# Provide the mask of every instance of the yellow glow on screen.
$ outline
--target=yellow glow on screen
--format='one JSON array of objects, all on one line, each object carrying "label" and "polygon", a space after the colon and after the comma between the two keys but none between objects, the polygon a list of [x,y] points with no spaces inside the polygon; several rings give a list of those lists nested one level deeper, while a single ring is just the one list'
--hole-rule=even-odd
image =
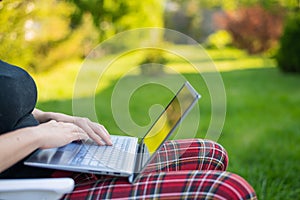
[{"label": "yellow glow on screen", "polygon": [[172,102],[167,109],[159,118],[147,135],[144,140],[144,142],[146,145],[150,154],[151,155],[152,155],[164,140],[171,130],[175,125],[177,123],[181,116],[181,108],[178,100],[177,98],[172,101]]}]

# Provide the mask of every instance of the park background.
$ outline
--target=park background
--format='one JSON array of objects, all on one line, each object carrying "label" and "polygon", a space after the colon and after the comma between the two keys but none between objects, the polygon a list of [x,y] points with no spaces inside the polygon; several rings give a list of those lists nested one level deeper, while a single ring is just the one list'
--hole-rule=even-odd
[{"label": "park background", "polygon": [[[72,97],[77,74],[85,57],[100,43],[123,31],[147,27],[158,27],[172,29],[187,35],[200,43],[214,63],[223,78],[227,97],[227,109],[226,118],[222,134],[218,141],[227,149],[230,160],[228,170],[242,176],[254,187],[259,199],[298,199],[300,195],[300,167],[298,163],[300,151],[300,108],[298,104],[300,100],[300,55],[300,31],[299,0],[229,0],[225,1],[211,0],[146,0],[142,1],[112,0],[34,0],[27,1],[15,0],[1,0],[0,5],[0,59],[26,69],[35,79],[38,89],[38,107],[46,111],[55,111],[72,114]],[[137,54],[130,54],[116,63],[116,70],[107,75],[107,84],[98,90],[96,97],[99,102],[96,106],[101,113],[99,120],[112,132],[122,132],[115,123],[109,107],[111,94],[123,68],[149,62],[157,62],[178,68],[192,82],[197,80],[197,76],[185,70],[188,64],[171,56],[155,52]],[[200,105],[202,115],[197,136],[202,137],[209,123],[210,105],[209,99],[204,98]],[[174,38],[174,46],[178,46],[188,55],[201,65],[209,62],[198,57],[193,46],[186,45],[179,39]],[[147,106],[152,103],[151,98],[156,92],[151,90],[136,96],[136,102],[143,101]],[[137,120],[147,112],[144,108],[132,106],[131,111]],[[155,68],[144,72],[148,76],[159,76],[164,70]],[[206,88],[197,88],[203,96],[209,95]],[[103,59],[112,55],[103,53]],[[86,91],[82,88],[82,99]],[[134,43],[137,38],[133,38],[130,42]]]}]

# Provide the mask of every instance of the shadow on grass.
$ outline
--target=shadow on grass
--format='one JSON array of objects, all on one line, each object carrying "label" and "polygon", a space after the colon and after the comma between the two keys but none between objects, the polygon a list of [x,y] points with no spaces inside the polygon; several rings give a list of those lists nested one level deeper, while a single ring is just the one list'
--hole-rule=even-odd
[{"label": "shadow on grass", "polygon": [[[127,107],[131,115],[123,117],[130,117],[137,126],[132,131],[138,133],[134,136],[142,137],[151,124],[151,119],[155,118],[162,112],[159,110],[153,113],[152,107],[154,105],[160,105],[165,107],[173,97],[174,93],[165,87],[157,84],[149,84],[138,88],[130,97],[129,105],[125,105],[126,99],[122,99],[129,91],[119,91],[119,101],[121,105]],[[121,135],[125,134],[121,127],[119,127],[115,119],[112,107],[112,97],[115,87],[119,80],[112,80],[109,85],[104,89],[103,89],[94,96],[76,99],[76,115],[78,116],[89,117],[90,110],[86,110],[89,108],[94,109],[90,104],[95,101],[95,108],[97,119],[92,119],[93,121],[97,121],[104,125],[111,133]],[[199,105],[201,112],[201,120],[208,123],[202,123],[198,122],[196,126],[200,126],[197,132],[197,137],[205,137],[205,134],[201,134],[207,129],[211,115],[210,106],[210,98],[204,82],[198,74],[185,74],[186,79],[190,81],[192,85],[196,86],[196,90],[200,92],[203,97]],[[72,99],[67,99],[65,100],[57,100],[38,103],[38,107],[43,110],[48,111],[60,112],[73,115]],[[187,128],[187,132],[191,132],[188,127],[195,127],[195,119],[194,121],[195,115],[199,115],[196,108],[194,108],[184,121],[183,126]],[[162,79],[166,82],[174,82],[174,77],[176,81],[176,76],[170,75],[161,75],[155,79]],[[137,76],[127,76],[128,84],[133,84],[136,82],[140,82],[141,77]],[[183,134],[176,137],[185,138],[189,136]],[[178,82],[176,87],[179,89],[182,83]],[[142,79],[149,78],[150,81],[153,77],[144,77],[143,75]],[[121,116],[124,113],[120,113]],[[124,119],[125,122],[128,119]]]}]

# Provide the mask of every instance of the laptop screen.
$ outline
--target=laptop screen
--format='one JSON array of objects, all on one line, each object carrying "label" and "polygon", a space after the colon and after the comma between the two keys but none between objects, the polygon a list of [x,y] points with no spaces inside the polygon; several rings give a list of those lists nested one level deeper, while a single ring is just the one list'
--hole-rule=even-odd
[{"label": "laptop screen", "polygon": [[195,90],[187,81],[180,89],[161,114],[156,121],[150,128],[147,133],[142,140],[141,143],[145,149],[144,152],[140,152],[143,158],[141,161],[138,171],[144,168],[145,165],[148,164],[154,155],[154,154],[170,136],[175,130],[179,123],[193,106],[201,96]]}]

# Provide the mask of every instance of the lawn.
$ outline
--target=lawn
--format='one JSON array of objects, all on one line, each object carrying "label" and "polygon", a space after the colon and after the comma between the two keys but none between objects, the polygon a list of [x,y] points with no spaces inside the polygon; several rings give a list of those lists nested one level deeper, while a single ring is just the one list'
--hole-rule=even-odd
[{"label": "lawn", "polygon": [[[213,50],[208,51],[220,72],[224,82],[227,98],[227,109],[225,123],[222,134],[218,141],[227,149],[230,159],[228,170],[244,177],[255,189],[260,199],[297,199],[300,195],[300,183],[299,179],[300,167],[297,161],[300,153],[300,127],[299,123],[300,115],[300,108],[297,104],[300,100],[300,75],[284,74],[274,68],[274,63],[271,59],[267,59],[257,56],[251,57],[238,50],[227,49],[223,51]],[[40,91],[38,107],[42,109],[62,112],[72,114],[72,88],[76,77],[76,73],[80,66],[77,61],[51,72],[35,76]],[[144,86],[140,91],[133,95],[129,105],[132,119],[140,126],[147,126],[151,120],[148,114],[149,107],[157,101],[164,105],[172,95],[162,90],[165,96],[156,91],[160,88]],[[111,96],[118,76],[108,77],[104,88],[98,90],[96,96],[96,108],[99,120],[113,133],[123,134],[121,129],[117,125],[112,114],[111,105]],[[203,96],[199,103],[201,115],[197,132],[197,137],[204,137],[210,120],[210,107],[209,94],[198,74],[190,71],[181,72]],[[176,66],[183,66],[187,64],[175,59],[168,64]],[[89,101],[89,97],[84,95],[79,100],[83,104]],[[191,120],[195,113],[191,113],[185,123],[195,123]],[[125,63],[129,66],[133,60],[129,59]],[[138,77],[131,76],[131,81],[138,80]],[[186,51],[192,54],[194,51]]]},{"label": "lawn", "polygon": [[297,163],[300,151],[300,127],[299,123],[300,115],[300,107],[297,105],[300,101],[300,77],[295,75],[289,75],[280,73],[276,68],[271,69],[262,69],[235,71],[222,73],[226,87],[228,106],[227,116],[222,136],[219,142],[225,146],[230,156],[230,161],[229,170],[237,173],[245,177],[254,187],[260,199],[297,199],[300,195],[300,184],[298,175],[300,171],[300,167]]}]

